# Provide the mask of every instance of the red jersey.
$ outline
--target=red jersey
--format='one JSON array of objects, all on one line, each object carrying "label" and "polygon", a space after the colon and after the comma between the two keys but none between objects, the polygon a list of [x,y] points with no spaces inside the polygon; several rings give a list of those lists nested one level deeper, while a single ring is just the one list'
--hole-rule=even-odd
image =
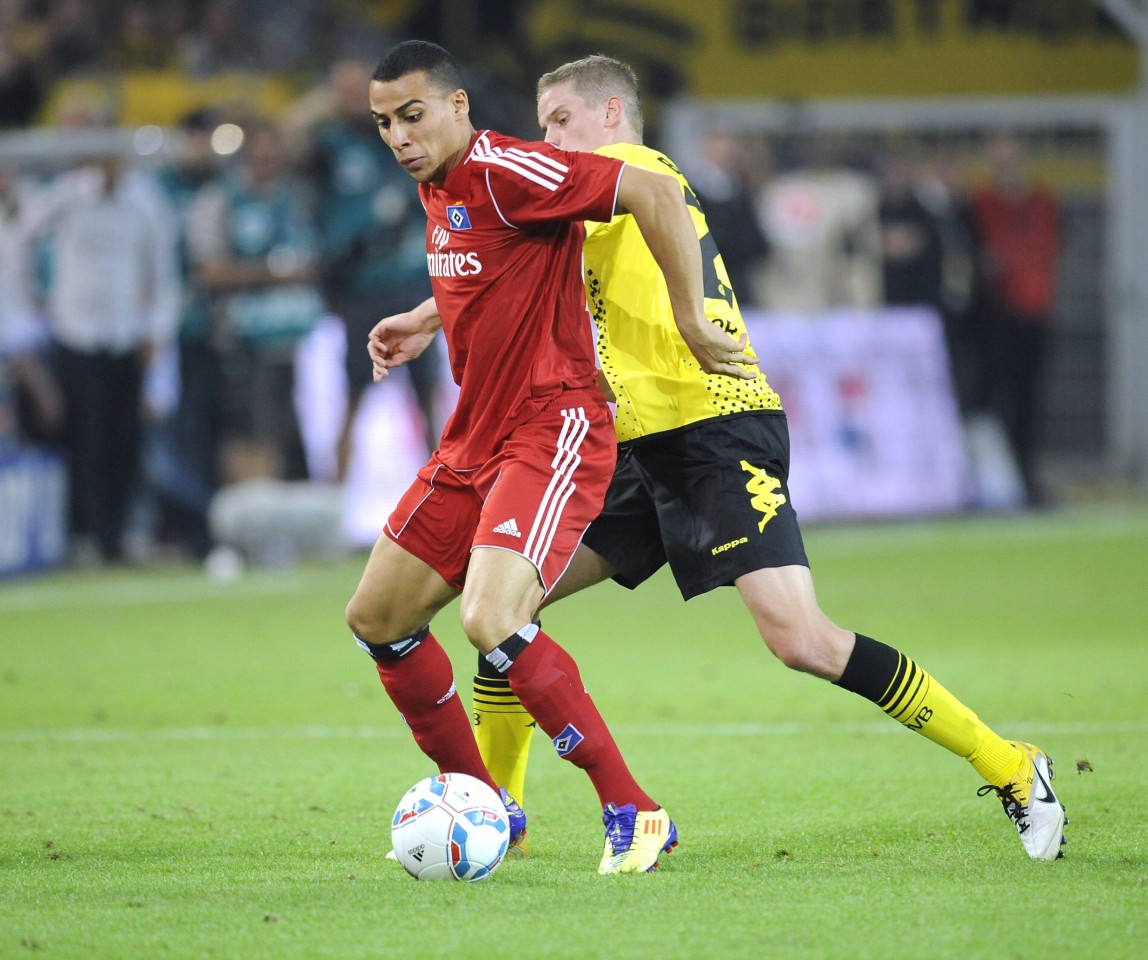
[{"label": "red jersey", "polygon": [[973,195],[973,206],[981,241],[995,263],[996,271],[990,278],[994,294],[1001,305],[1023,317],[1043,318],[1055,304],[1055,286],[1060,238],[1059,218],[1056,200],[1048,191],[1038,188],[1020,197],[1013,197],[987,187]]},{"label": "red jersey", "polygon": [[518,424],[525,422],[565,391],[596,387],[597,377],[594,342],[585,299],[581,265],[583,238],[582,220],[608,221],[613,215],[623,162],[594,154],[567,152],[541,142],[527,142],[491,131],[477,133],[464,160],[448,173],[441,188],[420,183],[419,192],[427,214],[427,258],[432,288],[445,335],[453,378],[460,388],[456,409],[443,430],[439,458],[458,470],[485,463]]}]

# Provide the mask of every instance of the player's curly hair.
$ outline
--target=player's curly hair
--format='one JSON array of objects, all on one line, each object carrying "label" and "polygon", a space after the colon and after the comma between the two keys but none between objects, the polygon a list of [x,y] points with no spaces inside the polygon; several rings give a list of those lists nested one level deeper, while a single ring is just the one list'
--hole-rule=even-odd
[{"label": "player's curly hair", "polygon": [[390,82],[413,72],[421,71],[426,73],[428,79],[439,89],[449,93],[462,87],[461,75],[456,62],[449,52],[437,44],[420,40],[408,40],[395,45],[379,62],[372,76],[373,81]]},{"label": "player's curly hair", "polygon": [[617,97],[622,100],[626,117],[638,138],[642,138],[643,120],[638,79],[633,69],[623,62],[601,54],[595,54],[563,65],[545,74],[537,82],[536,99],[551,87],[561,83],[570,83],[574,92],[589,104],[601,104],[611,97]]}]

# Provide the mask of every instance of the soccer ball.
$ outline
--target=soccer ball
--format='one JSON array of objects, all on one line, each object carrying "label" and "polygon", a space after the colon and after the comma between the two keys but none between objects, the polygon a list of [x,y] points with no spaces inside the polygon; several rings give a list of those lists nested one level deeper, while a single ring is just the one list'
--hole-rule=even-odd
[{"label": "soccer ball", "polygon": [[505,807],[500,797],[484,782],[465,774],[448,773],[422,779],[403,795],[392,820],[392,845],[397,860],[415,879],[426,880],[450,879],[472,881],[487,878],[498,866],[508,850],[510,830]]}]

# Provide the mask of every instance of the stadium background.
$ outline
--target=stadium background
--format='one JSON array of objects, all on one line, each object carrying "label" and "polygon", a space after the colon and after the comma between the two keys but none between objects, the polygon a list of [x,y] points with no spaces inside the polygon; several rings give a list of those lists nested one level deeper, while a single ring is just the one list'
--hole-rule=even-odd
[{"label": "stadium background", "polygon": [[[178,565],[12,576],[0,590],[0,957],[460,957],[491,948],[528,960],[613,956],[879,960],[927,952],[933,958],[1139,959],[1148,931],[1143,895],[1148,874],[1146,652],[1145,387],[1148,111],[1142,53],[1148,9],[1144,0],[876,0],[746,0],[742,2],[262,2],[237,4],[265,33],[257,71],[211,75],[110,63],[127,2],[0,2],[0,52],[11,39],[11,9],[85,8],[97,25],[99,56],[54,82],[32,116],[0,132],[0,163],[46,176],[101,136],[142,163],[161,158],[168,128],[189,107],[211,103],[239,118],[276,112],[317,80],[335,37],[362,39],[369,57],[398,36],[423,35],[446,42],[490,93],[483,122],[531,133],[530,89],[538,71],[596,49],[635,61],[648,90],[658,144],[686,156],[711,117],[768,141],[819,130],[863,148],[894,142],[927,152],[943,141],[978,175],[983,136],[1002,122],[1022,130],[1038,175],[1058,188],[1068,220],[1042,460],[1067,496],[1055,510],[892,523],[810,524],[806,531],[822,606],[835,619],[893,640],[963,693],[987,722],[1053,750],[1071,822],[1066,859],[1053,864],[1025,862],[1013,829],[960,762],[827,684],[787,670],[764,653],[747,614],[726,590],[682,604],[668,574],[633,593],[607,585],[548,610],[548,629],[571,640],[583,675],[633,765],[679,821],[684,843],[654,876],[607,884],[593,872],[602,839],[591,790],[582,775],[536,742],[529,776],[534,853],[483,885],[418,885],[383,859],[390,809],[426,767],[340,617],[362,569],[361,556],[262,570],[222,582]],[[58,563],[60,490],[8,465],[41,454],[0,431],[0,557],[23,556],[36,537]],[[404,483],[411,467],[391,444],[420,442],[400,390],[379,391],[377,469],[389,483]],[[872,326],[834,317],[787,326],[785,349],[802,368],[834,359],[809,332],[843,322],[860,339]],[[73,91],[119,115],[114,129],[92,132],[62,126]],[[463,680],[474,658],[451,609],[435,625]],[[153,0],[135,6],[175,12],[180,38],[193,34],[206,3]]]},{"label": "stadium background", "polygon": [[[0,160],[19,170],[47,173],[64,166],[96,136],[112,138],[141,165],[163,161],[167,132],[189,111],[206,105],[239,122],[276,116],[319,79],[326,64],[340,52],[373,58],[392,41],[413,35],[439,40],[455,52],[478,91],[477,122],[533,136],[531,90],[537,74],[566,59],[598,50],[632,62],[643,82],[649,119],[647,139],[690,167],[707,130],[718,126],[780,145],[799,138],[821,138],[848,155],[894,148],[914,158],[945,150],[961,162],[972,182],[984,175],[981,147],[987,133],[1006,126],[1020,132],[1037,176],[1057,191],[1065,217],[1051,366],[1043,414],[1042,464],[1066,500],[1138,493],[1148,481],[1148,382],[1139,374],[1148,359],[1148,271],[1143,270],[1148,212],[1148,92],[1143,50],[1148,42],[1148,5],[1137,0],[953,0],[735,0],[702,6],[678,0],[615,2],[385,2],[227,3],[256,42],[243,69],[210,70],[171,64],[164,50],[202,29],[210,5],[102,1],[83,5],[94,46],[42,87],[34,114],[0,134]],[[61,497],[25,454],[33,471],[0,486],[10,500],[4,541],[36,540],[13,569],[52,565],[61,545],[60,527],[26,515],[50,513]],[[375,437],[375,465],[361,467],[364,484],[401,483],[409,463],[395,450],[408,436],[400,400],[377,398],[378,416],[362,430]],[[940,417],[923,435],[941,462],[961,462],[954,412],[935,396],[948,390],[942,376],[923,385]],[[907,498],[879,509],[809,511],[810,518],[960,509],[960,491],[928,505]],[[108,130],[77,130],[68,119],[79,103],[115,122]],[[375,497],[375,512],[350,523],[353,540],[367,541],[381,511]],[[877,411],[894,422],[915,403],[912,393]],[[73,6],[67,3],[11,4],[40,16]],[[19,22],[7,24],[6,46],[19,50],[24,33]],[[768,343],[767,317],[753,314],[759,339]],[[917,487],[937,491],[932,477]]]}]

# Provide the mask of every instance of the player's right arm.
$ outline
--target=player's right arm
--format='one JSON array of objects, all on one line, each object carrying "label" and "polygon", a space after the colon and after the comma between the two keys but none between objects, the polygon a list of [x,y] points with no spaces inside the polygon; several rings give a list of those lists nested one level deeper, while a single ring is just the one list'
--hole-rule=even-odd
[{"label": "player's right arm", "polygon": [[376,383],[389,374],[390,369],[400,366],[417,358],[427,347],[442,326],[441,319],[434,298],[430,297],[411,310],[385,317],[375,325],[368,337],[368,350],[373,366],[373,378]]}]

